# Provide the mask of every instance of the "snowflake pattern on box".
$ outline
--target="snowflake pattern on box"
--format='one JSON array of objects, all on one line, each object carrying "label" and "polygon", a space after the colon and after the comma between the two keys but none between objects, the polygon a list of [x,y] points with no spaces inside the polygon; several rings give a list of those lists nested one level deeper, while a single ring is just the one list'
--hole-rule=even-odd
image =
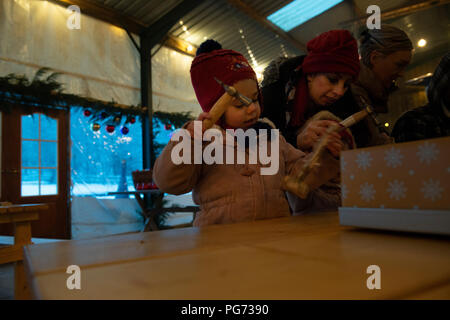
[{"label": "snowflake pattern on box", "polygon": [[346,168],[347,162],[346,163],[345,159],[342,158],[340,161],[341,161],[341,172],[344,172]]},{"label": "snowflake pattern on box", "polygon": [[436,200],[441,198],[442,197],[441,193],[445,190],[441,188],[440,183],[438,180],[434,181],[431,177],[428,181],[423,181],[423,188],[422,186],[421,191],[423,194],[425,199],[430,199],[434,202]]},{"label": "snowflake pattern on box", "polygon": [[342,184],[341,187],[341,194],[343,199],[346,199],[348,194],[348,189],[346,185],[344,184]]},{"label": "snowflake pattern on box", "polygon": [[363,168],[361,169],[365,170],[371,166],[372,156],[371,158],[370,152],[362,151],[357,155],[356,163],[357,161],[358,167],[359,168]]},{"label": "snowflake pattern on box", "polygon": [[361,197],[363,200],[368,202],[372,200],[374,200],[376,191],[375,190],[373,184],[368,184],[370,183],[366,182],[360,186],[360,191],[359,193]]},{"label": "snowflake pattern on box", "polygon": [[393,147],[392,148],[386,151],[385,154],[384,160],[386,161],[386,165],[389,167],[394,168],[398,167],[402,165],[402,160],[404,156],[401,154],[400,150],[397,149]]},{"label": "snowflake pattern on box", "polygon": [[439,153],[439,149],[437,149],[436,144],[432,143],[429,143],[428,141],[421,145],[418,146],[418,150],[416,154],[418,157],[421,163],[425,162],[428,166],[433,160],[437,160],[437,157]]},{"label": "snowflake pattern on box", "polygon": [[346,168],[341,173],[341,183],[342,207],[348,207],[398,209],[410,209],[414,207],[420,210],[450,210],[450,197],[446,196],[450,189],[450,137],[378,146],[368,149],[359,149],[344,151],[341,155],[341,169]]},{"label": "snowflake pattern on box", "polygon": [[407,189],[404,185],[404,182],[402,181],[395,180],[391,182],[388,182],[389,186],[389,188],[387,190],[391,199],[399,200],[406,197],[406,193]]}]

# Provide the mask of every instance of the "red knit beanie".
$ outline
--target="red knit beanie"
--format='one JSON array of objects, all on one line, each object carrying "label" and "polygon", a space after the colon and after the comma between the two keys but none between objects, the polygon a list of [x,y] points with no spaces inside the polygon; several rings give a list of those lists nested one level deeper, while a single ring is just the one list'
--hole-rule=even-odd
[{"label": "red knit beanie", "polygon": [[290,122],[290,126],[298,127],[304,124],[304,115],[308,104],[309,96],[306,78],[305,74],[316,73],[343,73],[350,74],[355,80],[358,76],[360,67],[357,43],[348,30],[332,30],[321,34],[308,42],[307,47],[308,53],[301,64],[297,69],[301,69],[303,76],[297,84],[294,101],[294,108]]},{"label": "red knit beanie", "polygon": [[316,73],[320,72],[331,73],[346,73],[352,75],[355,79],[358,76],[360,67],[359,60],[358,50],[356,41],[349,31],[345,30],[332,30],[321,34],[308,42],[307,47],[308,53],[302,64],[303,73]]},{"label": "red knit beanie", "polygon": [[198,101],[204,112],[208,112],[219,98],[223,95],[225,91],[217,82],[214,78],[215,77],[230,86],[241,80],[250,79],[257,79],[255,73],[243,55],[232,50],[218,49],[210,52],[202,53],[195,57],[191,65],[190,71],[192,84],[197,97]]}]

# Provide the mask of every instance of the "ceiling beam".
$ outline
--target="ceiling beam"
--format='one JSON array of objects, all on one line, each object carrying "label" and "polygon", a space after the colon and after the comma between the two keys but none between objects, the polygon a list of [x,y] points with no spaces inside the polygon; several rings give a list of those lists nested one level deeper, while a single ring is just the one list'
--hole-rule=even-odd
[{"label": "ceiling beam", "polygon": [[71,5],[77,5],[80,9],[81,13],[103,21],[129,31],[136,34],[139,34],[145,30],[146,26],[142,23],[133,18],[126,15],[117,10],[98,5],[89,1],[85,0],[50,0],[50,1],[63,7],[67,8]]},{"label": "ceiling beam", "polygon": [[[411,5],[400,7],[395,8],[381,13],[381,19],[387,20],[397,18],[402,16],[407,15],[424,10],[443,5],[450,3],[450,0],[429,0],[425,1]],[[353,19],[338,23],[343,26],[356,22],[360,22],[362,23],[372,14],[367,14],[354,19]]]},{"label": "ceiling beam", "polygon": [[301,51],[305,53],[307,52],[306,46],[287,33],[264,17],[257,13],[255,9],[240,0],[227,0],[230,4],[239,10],[259,23],[264,27],[268,29],[282,38]]},{"label": "ceiling beam", "polygon": [[164,42],[164,46],[166,46],[174,50],[187,55],[194,57],[197,49],[197,46],[186,41],[178,37],[176,37],[172,35],[168,35],[167,34],[166,39]]}]

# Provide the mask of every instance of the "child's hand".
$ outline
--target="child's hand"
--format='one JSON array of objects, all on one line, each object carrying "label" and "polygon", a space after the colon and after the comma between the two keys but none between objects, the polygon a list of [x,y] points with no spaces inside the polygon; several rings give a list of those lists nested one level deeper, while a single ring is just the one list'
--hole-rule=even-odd
[{"label": "child's hand", "polygon": [[[209,113],[207,112],[201,112],[196,120],[197,121],[202,121],[206,119],[211,119],[211,117]],[[191,121],[186,128],[190,133],[192,138],[193,136],[194,138],[194,121]],[[202,124],[202,134],[205,130],[205,129]]]}]

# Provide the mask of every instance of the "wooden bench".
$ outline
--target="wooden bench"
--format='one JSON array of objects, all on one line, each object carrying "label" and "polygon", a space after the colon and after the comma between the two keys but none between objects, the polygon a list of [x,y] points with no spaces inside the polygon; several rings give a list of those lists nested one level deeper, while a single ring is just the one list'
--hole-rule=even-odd
[{"label": "wooden bench", "polygon": [[7,244],[0,247],[0,264],[15,262],[15,287],[14,291],[15,299],[26,299],[30,297],[23,264],[23,246],[30,244],[32,244],[31,231],[31,221],[38,220],[40,212],[45,211],[49,208],[47,204],[22,204],[18,205],[0,206],[0,223],[10,223],[14,224],[14,244]]}]

